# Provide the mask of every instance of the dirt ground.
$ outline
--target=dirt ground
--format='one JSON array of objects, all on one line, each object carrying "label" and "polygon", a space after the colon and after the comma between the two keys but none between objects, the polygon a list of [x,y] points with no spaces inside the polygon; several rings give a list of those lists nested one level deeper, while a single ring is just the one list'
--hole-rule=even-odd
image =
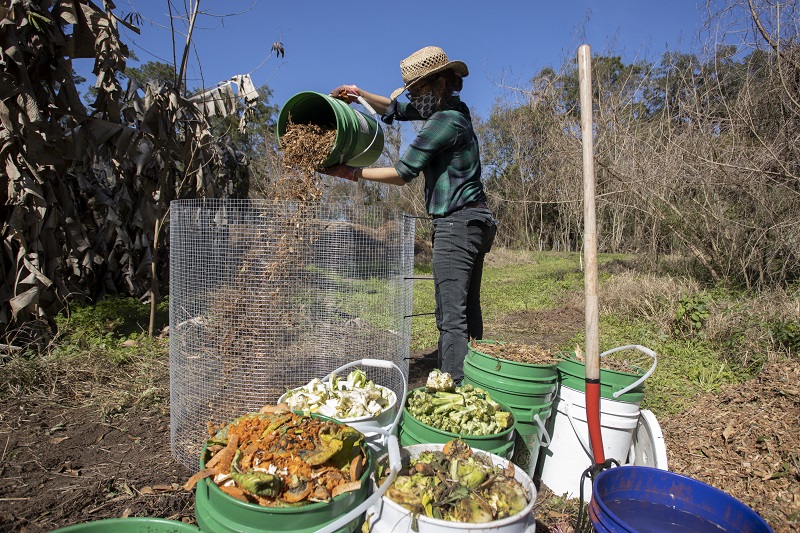
[{"label": "dirt ground", "polygon": [[[174,461],[169,448],[169,376],[166,370],[157,380],[155,394],[165,401],[135,403],[115,412],[102,412],[92,400],[91,388],[57,387],[37,394],[0,399],[0,531],[43,532],[69,525],[108,518],[135,516],[160,517],[194,523],[194,495],[181,487],[192,473]],[[797,387],[800,365],[766,368],[763,378],[719,395],[702,398],[688,413],[660,422],[666,436],[671,470],[692,476],[726,490],[760,512],[778,533],[796,530],[800,511],[800,444],[799,440],[800,400]],[[582,309],[562,308],[545,312],[523,312],[498,324],[486,324],[486,338],[549,347],[558,345],[584,327]],[[537,532],[558,533],[571,531],[568,513],[537,505]],[[423,385],[428,372],[437,365],[435,349],[411,354],[409,388]],[[540,502],[548,495],[547,487],[540,487]]]}]

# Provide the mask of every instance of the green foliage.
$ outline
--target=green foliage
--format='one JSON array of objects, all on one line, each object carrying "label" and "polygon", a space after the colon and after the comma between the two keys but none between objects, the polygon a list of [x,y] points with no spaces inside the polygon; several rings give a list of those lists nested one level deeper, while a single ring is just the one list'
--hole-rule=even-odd
[{"label": "green foliage", "polygon": [[[614,315],[602,315],[599,324],[601,353],[611,348],[632,344],[639,344],[656,352],[658,360],[656,370],[645,383],[646,395],[641,405],[659,416],[678,412],[691,404],[694,398],[700,394],[717,391],[729,384],[738,382],[752,377],[748,370],[723,361],[720,347],[707,340],[682,336],[675,337],[662,333],[656,325],[640,318]],[[577,344],[583,345],[585,338],[582,332],[569,342],[568,347]]]},{"label": "green foliage", "polygon": [[787,352],[795,354],[800,354],[800,320],[794,319],[782,319],[778,318],[769,325],[772,338],[776,345]]},{"label": "green foliage", "polygon": [[[492,321],[503,315],[519,311],[546,309],[555,305],[557,299],[568,292],[581,289],[583,282],[583,275],[580,269],[580,256],[576,253],[543,253],[533,254],[534,260],[528,263],[493,266],[489,262],[484,269],[481,292],[484,321]],[[415,316],[412,325],[412,351],[436,346],[438,341],[438,333],[433,315],[435,304],[433,281],[419,280],[414,283],[414,294],[413,313],[420,316]],[[432,276],[432,270],[429,264],[415,265],[415,276]],[[615,256],[607,256],[603,260],[608,260]]]},{"label": "green foliage", "polygon": [[149,61],[138,67],[127,67],[123,76],[135,80],[141,87],[148,83],[152,83],[155,85],[167,85],[174,88],[177,74],[173,66],[164,62],[154,61]]},{"label": "green foliage", "polygon": [[[101,355],[116,363],[121,363],[126,361],[131,352],[120,344],[126,340],[134,341],[138,345],[147,345],[149,342],[146,334],[149,322],[150,306],[130,297],[119,296],[104,299],[94,304],[80,304],[72,306],[69,310],[55,318],[58,329],[58,341],[57,355],[80,355],[89,352],[96,355]],[[155,328],[158,332],[169,323],[168,300],[163,300],[156,309]]]},{"label": "green foliage", "polygon": [[707,294],[696,294],[698,295],[685,296],[678,300],[675,311],[675,325],[677,331],[692,334],[699,332],[706,323],[710,315],[709,306],[710,296]]}]

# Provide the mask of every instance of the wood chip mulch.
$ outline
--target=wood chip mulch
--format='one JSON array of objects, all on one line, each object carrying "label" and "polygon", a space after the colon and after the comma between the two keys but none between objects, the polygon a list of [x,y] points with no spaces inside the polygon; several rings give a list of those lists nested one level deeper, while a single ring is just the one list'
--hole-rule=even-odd
[{"label": "wood chip mulch", "polygon": [[540,365],[547,365],[556,364],[559,360],[553,353],[538,346],[524,344],[504,342],[486,342],[472,340],[470,344],[472,348],[476,351],[489,356],[521,363]]},{"label": "wood chip mulch", "polygon": [[722,490],[753,508],[770,524],[776,533],[800,530],[800,361],[792,360],[766,365],[756,379],[730,387],[718,394],[709,394],[697,399],[690,409],[660,422],[666,443],[670,470],[697,479]]}]

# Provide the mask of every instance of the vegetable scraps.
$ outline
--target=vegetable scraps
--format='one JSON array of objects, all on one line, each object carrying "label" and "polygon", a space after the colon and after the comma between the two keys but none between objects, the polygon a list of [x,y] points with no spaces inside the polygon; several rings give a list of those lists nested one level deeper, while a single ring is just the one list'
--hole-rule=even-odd
[{"label": "vegetable scraps", "polygon": [[[453,439],[443,446],[442,450],[424,451],[417,456],[409,458],[390,487],[386,491],[385,496],[413,513],[412,530],[418,531],[417,517],[423,516],[456,522],[485,523],[515,515],[522,511],[529,503],[529,492],[514,476],[514,465],[510,463],[505,467],[493,464],[488,454],[476,453],[462,439]],[[378,486],[386,480],[387,467],[382,462],[378,467]]]},{"label": "vegetable scraps", "polygon": [[289,391],[282,397],[282,401],[286,403],[290,409],[307,413],[316,413],[343,421],[351,421],[358,418],[375,416],[392,407],[396,401],[396,394],[390,389],[377,385],[360,369],[354,369],[343,381],[335,373],[325,382],[316,377],[306,385]]},{"label": "vegetable scraps", "polygon": [[409,395],[406,405],[407,412],[421,422],[435,428],[457,434],[478,436],[491,435],[499,433],[510,427],[513,422],[512,413],[503,410],[499,403],[493,400],[486,391],[468,384],[456,388],[448,374],[435,370],[430,374],[425,387],[413,390]]},{"label": "vegetable scraps", "polygon": [[190,491],[198,481],[209,477],[225,493],[240,500],[269,507],[295,506],[328,501],[335,496],[361,488],[361,478],[367,468],[367,456],[363,447],[364,435],[352,427],[330,420],[300,415],[276,408],[264,413],[266,408],[259,413],[247,414],[234,420],[211,437],[206,444],[203,469],[191,477],[183,487]]}]

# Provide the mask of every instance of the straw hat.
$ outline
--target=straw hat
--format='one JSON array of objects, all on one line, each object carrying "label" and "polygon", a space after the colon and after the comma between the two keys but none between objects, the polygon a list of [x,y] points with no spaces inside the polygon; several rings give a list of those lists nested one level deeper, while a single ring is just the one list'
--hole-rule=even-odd
[{"label": "straw hat", "polygon": [[447,69],[451,69],[462,78],[468,76],[468,69],[465,63],[461,61],[450,61],[445,52],[439,47],[429,46],[419,50],[400,62],[401,73],[403,78],[404,86],[394,91],[391,95],[391,100],[394,100],[404,92],[418,83],[424,78]]}]

